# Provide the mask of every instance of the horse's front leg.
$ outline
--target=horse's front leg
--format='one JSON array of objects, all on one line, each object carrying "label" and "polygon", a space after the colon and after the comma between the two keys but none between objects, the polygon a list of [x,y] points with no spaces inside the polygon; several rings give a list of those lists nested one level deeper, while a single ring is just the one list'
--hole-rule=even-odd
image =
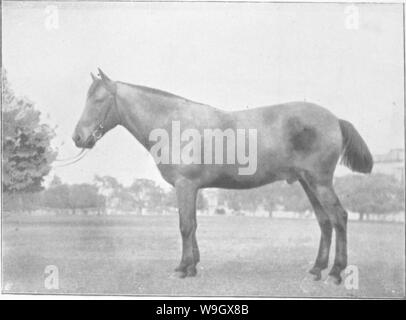
[{"label": "horse's front leg", "polygon": [[182,256],[180,264],[175,270],[180,277],[195,276],[197,272],[196,269],[196,265],[199,260],[199,250],[198,250],[195,232],[197,227],[196,216],[196,198],[198,189],[194,183],[186,179],[182,179],[175,184],[179,210],[179,216],[180,230],[182,238]]}]

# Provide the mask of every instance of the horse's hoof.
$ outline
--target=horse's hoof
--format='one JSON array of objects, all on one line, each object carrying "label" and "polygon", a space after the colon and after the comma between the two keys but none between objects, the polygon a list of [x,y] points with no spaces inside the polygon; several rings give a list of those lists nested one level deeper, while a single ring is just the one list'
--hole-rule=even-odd
[{"label": "horse's hoof", "polygon": [[173,275],[173,278],[183,279],[184,278],[188,275],[187,274],[185,271],[175,271]]},{"label": "horse's hoof", "polygon": [[312,279],[315,281],[320,281],[322,277],[321,272],[317,274],[310,274],[312,275]]},{"label": "horse's hoof", "polygon": [[174,269],[175,273],[178,272],[184,272],[186,271],[186,267],[181,265],[178,266]]},{"label": "horse's hoof", "polygon": [[325,282],[327,284],[332,284],[337,285],[337,286],[341,284],[342,280],[341,276],[339,275],[333,274],[329,274]]},{"label": "horse's hoof", "polygon": [[310,271],[309,269],[309,273],[313,276],[313,280],[316,281],[322,280],[321,279],[321,270],[319,268],[313,267]]},{"label": "horse's hoof", "polygon": [[188,267],[187,267],[186,271],[186,275],[189,277],[195,277],[197,274],[197,270],[195,266],[190,266]]}]

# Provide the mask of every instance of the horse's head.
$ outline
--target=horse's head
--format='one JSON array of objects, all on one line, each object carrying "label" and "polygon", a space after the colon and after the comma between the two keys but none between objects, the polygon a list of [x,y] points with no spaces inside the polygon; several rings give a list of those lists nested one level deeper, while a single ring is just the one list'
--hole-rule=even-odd
[{"label": "horse's head", "polygon": [[119,118],[117,113],[116,98],[116,83],[108,78],[99,68],[100,79],[91,74],[93,81],[88,91],[85,108],[80,119],[77,124],[72,138],[76,146],[82,148],[92,148],[99,139],[108,131],[115,127],[119,122]]}]

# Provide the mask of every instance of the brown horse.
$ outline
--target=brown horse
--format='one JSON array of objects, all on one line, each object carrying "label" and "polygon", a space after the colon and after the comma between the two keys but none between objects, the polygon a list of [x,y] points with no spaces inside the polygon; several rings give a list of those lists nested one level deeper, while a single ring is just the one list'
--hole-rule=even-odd
[{"label": "brown horse", "polygon": [[182,239],[182,257],[179,265],[175,270],[180,277],[193,276],[197,273],[196,266],[200,259],[196,236],[196,196],[199,189],[212,187],[245,189],[256,187],[280,180],[286,180],[289,184],[299,180],[312,205],[321,230],[321,237],[316,261],[310,272],[316,280],[320,280],[322,270],[327,268],[333,228],[336,236],[335,261],[329,274],[335,283],[341,283],[341,272],[347,267],[347,213],[341,204],[333,188],[333,176],[340,154],[344,164],[354,171],[370,174],[373,164],[372,157],[366,144],[351,123],[337,118],[327,110],[312,103],[300,102],[293,102],[241,111],[227,112],[159,90],[111,80],[99,69],[100,79],[92,74],[93,82],[90,87],[87,96],[86,106],[72,138],[78,148],[92,148],[103,135],[117,125],[123,125],[150,153],[154,145],[150,138],[151,132],[157,129],[165,130],[169,135],[173,134],[173,122],[178,121],[183,129],[193,129],[201,133],[206,129],[234,130],[255,129],[257,134],[256,147],[256,170],[251,174],[239,174],[237,163],[156,163],[163,178],[176,189],[179,210],[180,228]]}]

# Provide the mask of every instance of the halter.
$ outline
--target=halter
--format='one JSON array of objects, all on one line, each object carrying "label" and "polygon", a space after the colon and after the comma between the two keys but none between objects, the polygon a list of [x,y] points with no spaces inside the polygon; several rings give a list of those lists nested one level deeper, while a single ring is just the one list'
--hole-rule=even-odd
[{"label": "halter", "polygon": [[116,110],[117,115],[119,119],[120,124],[121,122],[121,117],[118,108],[116,98],[116,94],[114,93],[115,94],[111,94],[113,98],[113,107],[109,107],[105,114],[104,118],[103,119],[92,133],[89,138],[91,137],[93,138],[95,143],[100,139],[101,139],[104,134],[103,130],[104,128],[104,124],[108,116],[113,108],[117,109]]}]

